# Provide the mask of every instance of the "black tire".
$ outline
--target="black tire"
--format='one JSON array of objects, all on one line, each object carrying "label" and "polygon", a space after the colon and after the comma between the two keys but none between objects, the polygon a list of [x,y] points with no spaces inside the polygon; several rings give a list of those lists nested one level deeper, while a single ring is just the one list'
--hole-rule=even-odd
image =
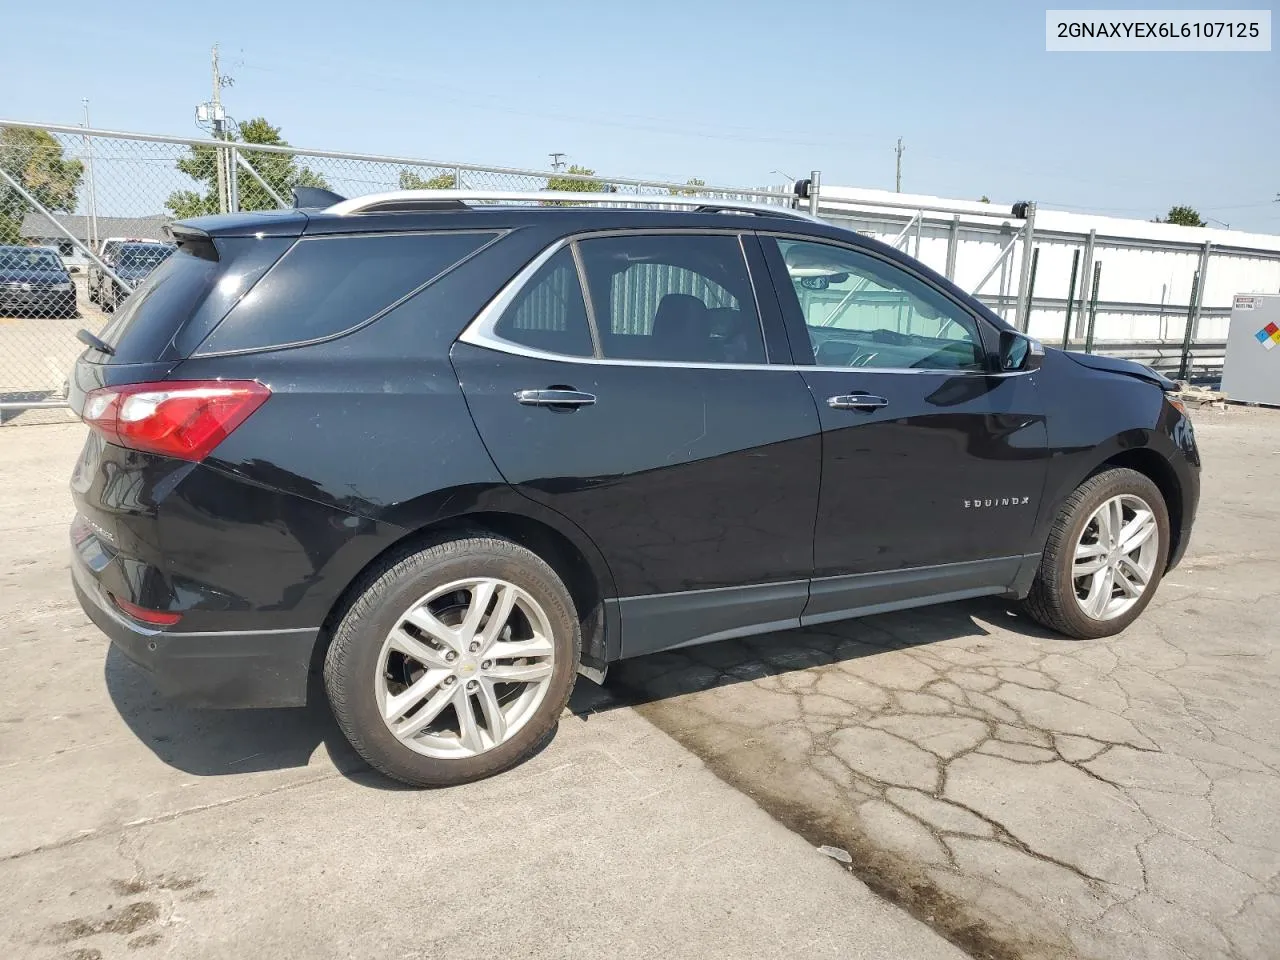
[{"label": "black tire", "polygon": [[[1167,505],[1158,487],[1145,475],[1127,468],[1112,468],[1094,475],[1081,484],[1065,501],[1050,531],[1039,569],[1023,608],[1036,621],[1054,631],[1079,639],[1095,639],[1114,635],[1124,630],[1143,612],[1155,594],[1167,565],[1170,542],[1170,524]],[[1144,593],[1126,612],[1109,620],[1099,620],[1086,615],[1077,601],[1071,573],[1076,546],[1091,515],[1107,500],[1122,494],[1132,494],[1144,500],[1151,508],[1156,520],[1159,543],[1155,567]]]},{"label": "black tire", "polygon": [[[334,632],[324,663],[324,682],[336,722],[357,752],[375,769],[408,785],[428,787],[450,786],[485,778],[516,766],[537,752],[551,736],[573,688],[580,657],[581,635],[579,619],[570,595],[552,568],[527,548],[490,536],[475,536],[412,549],[393,556],[363,578],[353,592],[354,598]],[[542,607],[550,623],[555,649],[553,671],[545,697],[527,723],[508,739],[485,752],[466,758],[441,759],[424,756],[402,743],[384,723],[373,693],[383,639],[411,605],[436,587],[469,576],[492,576],[508,581],[528,592]]]}]

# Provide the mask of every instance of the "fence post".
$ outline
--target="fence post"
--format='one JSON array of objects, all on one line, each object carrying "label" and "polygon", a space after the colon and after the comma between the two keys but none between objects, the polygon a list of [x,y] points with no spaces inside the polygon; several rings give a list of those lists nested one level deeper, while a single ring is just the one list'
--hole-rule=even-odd
[{"label": "fence post", "polygon": [[1081,256],[1081,251],[1077,249],[1073,251],[1073,256],[1063,330],[1062,349],[1066,350],[1069,344],[1071,329],[1071,323],[1077,278],[1077,274]]},{"label": "fence post", "polygon": [[954,283],[960,221],[959,215],[954,215],[949,230],[945,274],[946,278]]},{"label": "fence post", "polygon": [[821,179],[821,173],[817,170],[811,171],[809,194],[809,213],[813,216],[817,216],[819,208],[819,194]]},{"label": "fence post", "polygon": [[1029,324],[1030,300],[1028,287],[1031,268],[1031,253],[1034,242],[1036,203],[1032,201],[1026,204],[1026,211],[1019,280],[1019,288],[1015,324],[1018,329],[1025,332]]},{"label": "fence post", "polygon": [[238,149],[230,145],[227,149],[227,160],[228,204],[229,212],[237,214],[240,210],[239,183],[239,165],[240,155]]},{"label": "fence post", "polygon": [[1034,292],[1038,268],[1038,262],[1041,248],[1037,247],[1032,250],[1031,264],[1026,296],[1027,305],[1025,322],[1022,327],[1023,332],[1029,332],[1029,324],[1034,305]]},{"label": "fence post", "polygon": [[1189,373],[1191,348],[1196,320],[1198,316],[1201,285],[1201,273],[1197,270],[1193,277],[1181,351],[1178,379],[1184,381],[1188,379]]},{"label": "fence post", "polygon": [[1093,266],[1096,238],[1096,229],[1091,229],[1086,238],[1081,270],[1081,286],[1080,311],[1074,336],[1078,339],[1083,336],[1086,318],[1085,305],[1088,299],[1089,291],[1088,281]]},{"label": "fence post", "polygon": [[1089,354],[1093,352],[1097,308],[1102,262],[1098,261],[1094,265],[1093,278],[1085,346],[1085,353]]}]

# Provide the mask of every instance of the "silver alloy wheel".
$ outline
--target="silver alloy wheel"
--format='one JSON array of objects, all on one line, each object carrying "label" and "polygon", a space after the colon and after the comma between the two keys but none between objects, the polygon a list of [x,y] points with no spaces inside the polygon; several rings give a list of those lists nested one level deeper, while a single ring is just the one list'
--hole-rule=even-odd
[{"label": "silver alloy wheel", "polygon": [[1076,600],[1085,615],[1095,620],[1106,621],[1121,616],[1142,598],[1150,583],[1159,554],[1159,530],[1154,512],[1142,498],[1131,494],[1122,494],[1109,499],[1096,509],[1085,524],[1075,549],[1071,574]]},{"label": "silver alloy wheel", "polygon": [[421,754],[437,759],[460,759],[483,753],[506,741],[529,721],[545,697],[553,673],[555,648],[548,616],[528,592],[509,582],[493,578],[469,578],[438,587],[411,605],[384,639],[375,678],[375,698],[385,724],[403,744]]}]

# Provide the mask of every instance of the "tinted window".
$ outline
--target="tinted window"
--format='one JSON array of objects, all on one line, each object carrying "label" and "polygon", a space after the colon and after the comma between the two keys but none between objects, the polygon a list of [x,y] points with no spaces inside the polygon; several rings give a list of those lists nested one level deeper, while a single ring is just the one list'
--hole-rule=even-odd
[{"label": "tinted window", "polygon": [[748,272],[738,237],[728,235],[639,235],[584,240],[579,243],[605,358],[707,363],[765,363],[765,348]]},{"label": "tinted window", "polygon": [[199,354],[256,349],[300,343],[340,334],[362,324],[434,278],[494,238],[495,233],[451,232],[434,234],[399,234],[380,236],[342,236],[299,240],[261,281],[242,299],[199,348]]},{"label": "tinted window", "polygon": [[157,359],[176,328],[189,317],[192,311],[209,292],[218,276],[220,267],[217,263],[184,253],[173,257],[158,268],[117,309],[109,324],[98,336],[116,350],[110,361],[116,363],[143,362]]},{"label": "tinted window", "polygon": [[791,281],[779,294],[794,297],[807,328],[816,363],[822,366],[851,366],[872,368],[985,369],[976,319],[939,291],[907,272],[875,257],[827,244],[779,239],[776,243]]},{"label": "tinted window", "polygon": [[592,356],[593,348],[584,300],[575,264],[569,249],[565,248],[554,255],[523,288],[494,327],[495,334],[505,340],[543,351],[572,356]]}]

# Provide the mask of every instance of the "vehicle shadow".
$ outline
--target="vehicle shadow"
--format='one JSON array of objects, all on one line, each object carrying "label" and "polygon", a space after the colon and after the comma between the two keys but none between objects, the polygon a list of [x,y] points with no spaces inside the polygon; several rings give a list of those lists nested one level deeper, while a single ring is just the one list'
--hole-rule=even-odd
[{"label": "vehicle shadow", "polygon": [[[1012,613],[1010,605],[1003,600],[981,599],[701,645],[613,664],[605,688],[580,678],[569,704],[570,711],[584,721],[597,712],[645,704],[725,685],[808,669],[893,650],[960,638],[993,636],[981,621],[997,622],[1021,634],[1069,642]],[[195,776],[210,777],[306,767],[322,745],[339,774],[374,789],[410,789],[372,770],[348,743],[331,714],[318,673],[314,673],[306,707],[250,710],[199,710],[176,705],[157,693],[148,675],[111,647],[104,668],[107,689],[118,713],[136,736],[164,763]]]},{"label": "vehicle shadow", "polygon": [[981,598],[694,646],[612,664],[604,688],[580,681],[568,706],[579,717],[588,721],[592,713],[624,707],[636,707],[718,687],[819,667],[887,652],[963,638],[996,639],[985,623],[997,623],[1016,634],[1067,643],[1075,642],[1045,629],[1018,612],[1009,601],[996,598]]},{"label": "vehicle shadow", "polygon": [[[312,671],[306,707],[232,710],[191,709],[172,702],[157,692],[149,676],[111,645],[103,668],[107,689],[114,706],[129,728],[163,763],[195,776],[211,777],[308,767],[318,748],[323,747],[338,774],[373,789],[396,790],[416,789],[387,777],[370,767],[349,744],[331,713],[318,669]],[[539,753],[549,745],[554,735],[540,746]]]}]

